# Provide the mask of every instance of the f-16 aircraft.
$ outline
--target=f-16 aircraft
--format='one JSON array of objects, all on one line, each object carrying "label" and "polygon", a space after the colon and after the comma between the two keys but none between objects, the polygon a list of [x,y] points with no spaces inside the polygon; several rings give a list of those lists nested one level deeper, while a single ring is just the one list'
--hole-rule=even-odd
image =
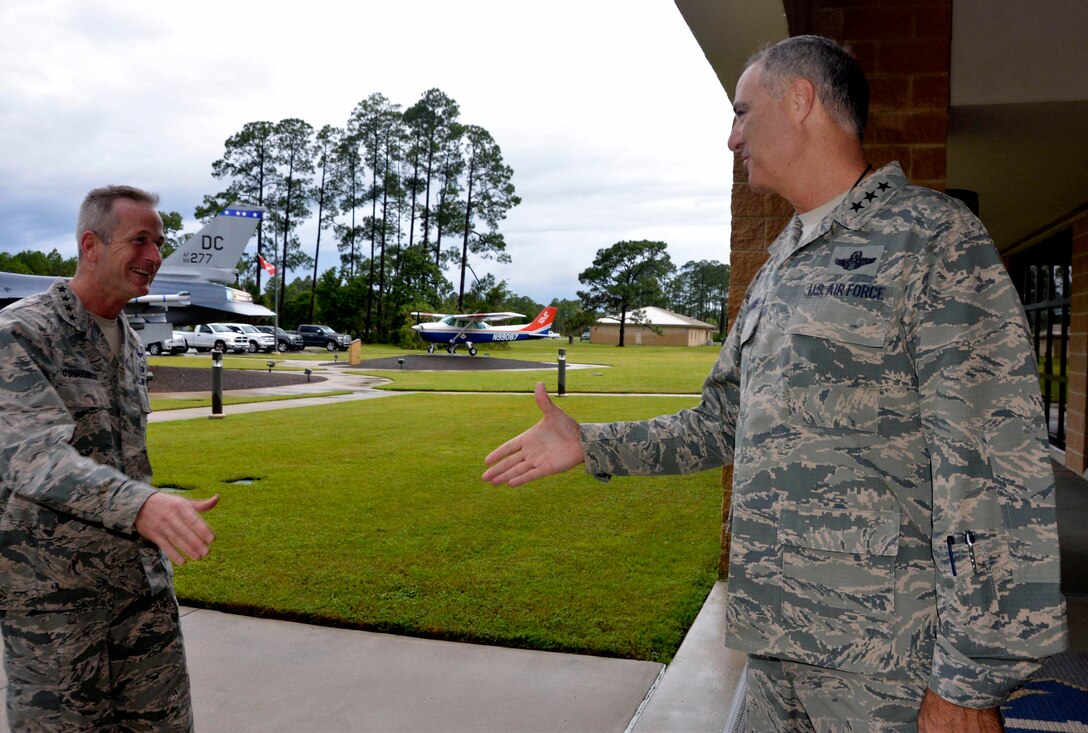
[{"label": "f-16 aircraft", "polygon": [[[145,344],[160,341],[161,324],[184,325],[224,320],[225,314],[237,316],[273,317],[275,312],[254,303],[251,294],[221,283],[233,282],[237,273],[237,265],[265,210],[261,207],[237,204],[220,213],[198,232],[190,237],[163,261],[147,295],[133,300],[125,309],[130,323],[140,334]],[[0,273],[0,307],[33,294],[47,290],[55,277]],[[164,329],[168,338],[173,327],[169,326]]]},{"label": "f-16 aircraft", "polygon": [[478,354],[476,345],[484,343],[507,342],[545,338],[549,336],[557,309],[549,306],[544,308],[531,323],[524,325],[495,326],[491,324],[518,318],[525,318],[523,314],[510,312],[453,314],[414,312],[413,316],[420,318],[429,317],[437,320],[412,326],[428,344],[427,353],[433,353],[437,345],[444,344],[447,352],[454,355],[459,344],[467,345],[470,356]]}]

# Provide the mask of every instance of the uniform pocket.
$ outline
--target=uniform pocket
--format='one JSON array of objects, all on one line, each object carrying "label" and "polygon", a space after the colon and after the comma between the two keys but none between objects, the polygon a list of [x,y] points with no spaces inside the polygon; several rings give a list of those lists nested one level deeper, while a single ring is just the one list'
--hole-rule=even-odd
[{"label": "uniform pocket", "polygon": [[782,555],[783,615],[797,628],[809,629],[815,638],[825,639],[828,645],[846,644],[863,629],[867,636],[890,639],[894,632],[891,622],[894,609],[895,561],[898,550],[900,515],[898,510],[843,510],[803,507],[780,510],[778,537]]},{"label": "uniform pocket", "polygon": [[796,308],[786,332],[790,342],[790,361],[786,368],[788,387],[787,396],[790,419],[806,425],[877,432],[885,345],[889,334],[890,306],[885,300],[846,301],[835,298],[803,298]]},{"label": "uniform pocket", "polygon": [[107,391],[99,381],[90,379],[70,379],[57,383],[56,391],[70,413],[75,424],[71,445],[85,455],[95,455],[98,451],[109,450],[112,446],[113,418]]}]

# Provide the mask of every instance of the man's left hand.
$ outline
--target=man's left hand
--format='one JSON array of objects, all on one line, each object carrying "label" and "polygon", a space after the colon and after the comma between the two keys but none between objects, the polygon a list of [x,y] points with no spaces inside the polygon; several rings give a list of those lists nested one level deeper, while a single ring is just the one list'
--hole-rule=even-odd
[{"label": "man's left hand", "polygon": [[920,733],[1003,733],[1004,729],[999,712],[997,708],[977,709],[962,707],[943,699],[931,690],[927,690],[923,699],[918,720]]}]

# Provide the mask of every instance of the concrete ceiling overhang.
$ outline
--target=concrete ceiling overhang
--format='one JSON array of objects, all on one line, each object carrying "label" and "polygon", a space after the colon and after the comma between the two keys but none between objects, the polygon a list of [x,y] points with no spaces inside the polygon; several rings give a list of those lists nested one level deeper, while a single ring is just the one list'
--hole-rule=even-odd
[{"label": "concrete ceiling overhang", "polygon": [[[1084,39],[1088,38],[1088,3],[1083,0],[953,0],[947,187],[974,190],[979,196],[981,216],[1000,249],[1007,252],[1037,241],[1055,225],[1084,213],[1088,205],[1088,54],[1084,50]],[[732,93],[744,59],[764,45],[788,37],[787,10],[804,12],[804,0],[674,0],[727,93]]]}]

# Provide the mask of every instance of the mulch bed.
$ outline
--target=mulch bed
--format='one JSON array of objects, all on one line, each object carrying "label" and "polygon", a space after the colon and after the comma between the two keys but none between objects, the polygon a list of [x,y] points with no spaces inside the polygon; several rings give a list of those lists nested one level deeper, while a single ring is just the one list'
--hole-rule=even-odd
[{"label": "mulch bed", "polygon": [[[434,371],[457,370],[471,371],[490,370],[527,370],[556,368],[555,364],[482,356],[436,354],[414,354],[362,361],[357,367],[350,367],[343,358],[337,363],[320,363],[323,368],[346,369],[427,370]],[[159,366],[152,369],[154,377],[149,386],[150,393],[211,392],[211,364],[204,368],[192,368]],[[305,375],[299,372],[283,372],[260,370],[223,369],[223,391],[265,388],[290,385],[307,382]],[[327,380],[315,373],[310,378],[311,384]]]},{"label": "mulch bed", "polygon": [[[149,386],[150,393],[194,392],[210,392],[212,388],[211,365],[206,368],[155,367],[151,370],[154,377]],[[275,372],[269,373],[265,370],[251,370],[223,369],[223,391],[264,388],[290,385],[307,382],[306,376],[298,372]],[[310,379],[311,383],[326,381],[324,377],[313,374]]]}]

